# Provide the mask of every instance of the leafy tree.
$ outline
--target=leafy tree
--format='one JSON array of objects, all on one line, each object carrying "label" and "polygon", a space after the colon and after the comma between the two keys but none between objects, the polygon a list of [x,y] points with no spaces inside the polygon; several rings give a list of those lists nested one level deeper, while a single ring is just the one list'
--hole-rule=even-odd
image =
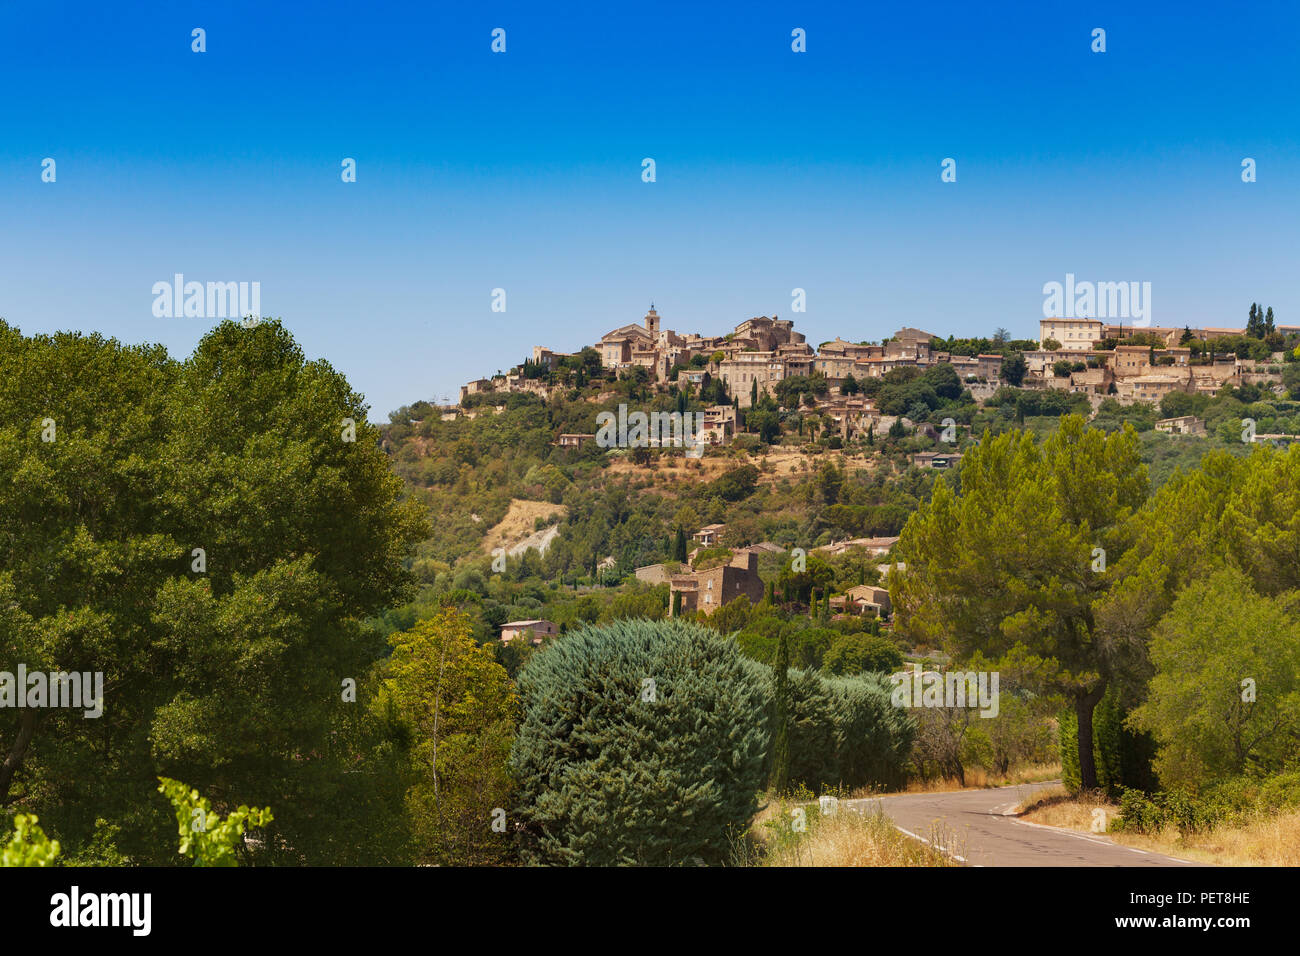
[{"label": "leafy tree", "polygon": [[14,831],[7,844],[0,844],[0,867],[45,867],[53,865],[60,852],[60,843],[56,840],[50,840],[38,824],[38,819],[35,815],[17,814],[13,820]]},{"label": "leafy tree", "polygon": [[963,391],[963,385],[957,373],[951,364],[945,362],[933,365],[924,371],[920,380],[930,387],[939,398],[945,400],[955,400],[960,397]]},{"label": "leafy tree", "polygon": [[411,578],[402,566],[411,545],[428,531],[417,504],[401,502],[401,482],[389,469],[361,398],[325,361],[308,362],[280,323],[268,321],[249,329],[229,321],[208,332],[188,361],[174,363],[160,347],[130,347],[98,337],[64,334],[27,338],[0,322],[0,472],[14,477],[0,489],[0,666],[106,673],[103,718],[84,720],[79,712],[7,710],[0,801],[34,807],[67,847],[92,840],[96,813],[118,827],[126,856],[159,864],[166,815],[149,797],[148,779],[176,775],[231,801],[273,794],[285,805],[258,851],[269,859],[315,862],[368,860],[387,805],[389,777],[339,692],[345,679],[361,679],[382,650],[365,621],[404,594]]},{"label": "leafy tree", "polygon": [[788,601],[811,602],[814,590],[827,588],[834,580],[834,571],[818,553],[808,553],[804,558],[803,569],[797,572],[794,568],[795,558],[790,558],[778,574],[777,584]]},{"label": "leafy tree", "polygon": [[1258,444],[1246,458],[1219,450],[1204,455],[1199,468],[1173,475],[1132,519],[1133,546],[1114,566],[1115,587],[1100,612],[1107,630],[1124,633],[1128,640],[1145,644],[1183,587],[1224,567],[1239,567],[1260,595],[1275,596],[1300,588],[1300,564],[1293,558],[1300,550],[1300,446],[1293,445],[1283,454]]},{"label": "leafy tree", "polygon": [[775,443],[781,434],[779,414],[775,411],[766,409],[757,409],[749,412],[746,419],[746,425],[749,430],[758,435],[761,441],[768,444]]},{"label": "leafy tree", "polygon": [[1295,592],[1274,599],[1257,594],[1247,576],[1236,567],[1226,567],[1193,582],[1181,592],[1157,626],[1150,646],[1154,671],[1147,700],[1132,714],[1131,723],[1154,734],[1160,748],[1155,763],[1163,786],[1197,786],[1214,779],[1250,771],[1277,772],[1300,750],[1300,629],[1296,611],[1300,609]]},{"label": "leafy tree", "polygon": [[180,841],[178,854],[192,859],[195,867],[237,867],[237,854],[243,847],[243,838],[247,828],[263,828],[273,820],[270,807],[259,809],[242,806],[223,817],[213,811],[210,803],[195,790],[176,780],[160,777],[159,791],[172,803],[176,816]]},{"label": "leafy tree", "polygon": [[1210,401],[1210,397],[1202,394],[1194,394],[1178,391],[1172,391],[1161,400],[1160,409],[1163,417],[1168,418],[1203,415]]},{"label": "leafy tree", "polygon": [[904,658],[894,643],[886,638],[863,633],[844,635],[833,643],[823,659],[822,668],[828,673],[839,676],[848,676],[866,672],[893,674],[902,668]]},{"label": "leafy tree", "polygon": [[716,496],[725,501],[739,501],[751,496],[757,487],[758,469],[752,465],[744,465],[730,470],[705,486],[703,494],[707,496]]},{"label": "leafy tree", "polygon": [[419,861],[444,865],[478,865],[502,862],[508,846],[504,826],[493,831],[493,811],[508,806],[510,786],[506,768],[518,705],[505,670],[494,659],[491,649],[474,644],[467,615],[457,608],[444,608],[439,614],[389,638],[394,649],[385,680],[400,719],[411,728],[411,756],[414,779],[406,794]]},{"label": "leafy tree", "polygon": [[1028,431],[985,436],[964,458],[959,495],[940,477],[929,503],[923,504],[904,529],[895,553],[909,573],[891,578],[891,594],[898,630],[920,642],[949,645],[958,661],[979,651],[1000,669],[1020,676],[1041,691],[1066,695],[1078,716],[1080,771],[1084,788],[1097,787],[1092,742],[1092,712],[1116,672],[1141,653],[1125,636],[1098,626],[1096,607],[1109,590],[1112,575],[1097,569],[1097,547],[1114,563],[1127,544],[1126,520],[1146,499],[1148,484],[1135,433],[1130,427],[1110,435],[1088,428],[1081,416],[1065,416],[1056,432],[1040,446]]}]

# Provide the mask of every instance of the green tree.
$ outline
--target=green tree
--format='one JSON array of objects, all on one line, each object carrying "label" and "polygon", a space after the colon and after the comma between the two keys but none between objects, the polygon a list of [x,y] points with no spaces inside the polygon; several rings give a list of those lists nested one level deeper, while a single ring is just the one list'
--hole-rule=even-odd
[{"label": "green tree", "polygon": [[1021,677],[1042,692],[1065,694],[1077,714],[1081,781],[1088,790],[1098,786],[1092,743],[1092,713],[1112,677],[1142,655],[1125,634],[1098,626],[1097,606],[1111,587],[1112,576],[1099,568],[1099,555],[1114,563],[1127,546],[1127,520],[1146,498],[1148,483],[1135,432],[1129,426],[1110,435],[1087,427],[1081,416],[1065,416],[1056,432],[1040,446],[1030,432],[1010,432],[997,437],[987,434],[964,458],[958,495],[941,476],[928,503],[922,505],[905,526],[896,553],[909,569],[905,576],[891,576],[891,590],[898,632],[930,644],[945,643],[959,661],[979,651],[995,667]]},{"label": "green tree", "polygon": [[680,526],[677,527],[673,555],[674,560],[684,563],[688,558],[687,538],[684,529]]},{"label": "green tree", "polygon": [[14,831],[7,844],[0,844],[0,867],[45,867],[53,865],[60,852],[60,843],[56,840],[50,840],[38,824],[38,819],[35,815],[17,814],[13,820]]},{"label": "green tree", "polygon": [[177,819],[179,838],[179,854],[193,859],[194,867],[234,867],[238,865],[237,856],[244,848],[243,839],[247,828],[263,828],[274,820],[270,808],[257,809],[241,806],[224,817],[213,811],[210,803],[197,791],[176,780],[160,777],[158,790],[171,802]]},{"label": "green tree", "polygon": [[504,813],[493,814],[509,805],[510,786],[507,765],[518,705],[504,668],[495,661],[491,649],[475,644],[467,614],[453,606],[389,639],[394,649],[385,682],[401,720],[410,728],[413,780],[406,794],[418,861],[443,865],[482,865],[502,862],[509,848]]},{"label": "green tree", "polygon": [[758,435],[760,441],[769,444],[775,443],[781,434],[779,414],[775,411],[761,408],[749,412],[746,421],[747,428],[752,432]]},{"label": "green tree", "polygon": [[768,737],[766,701],[762,683],[729,640],[700,625],[681,621],[623,621],[575,632],[530,659],[518,678],[523,715],[511,755],[511,768],[518,787],[515,810],[524,862],[575,865],[679,864],[723,862],[729,850],[729,838],[746,830],[756,810]]},{"label": "green tree", "polygon": [[849,676],[866,672],[893,674],[902,668],[904,659],[894,642],[886,638],[865,633],[843,635],[833,642],[822,661],[822,669],[831,674],[839,676]]},{"label": "green tree", "polygon": [[0,472],[14,477],[0,489],[0,665],[108,674],[102,718],[7,709],[0,800],[38,808],[46,825],[73,849],[92,840],[97,815],[119,827],[125,854],[146,863],[160,863],[167,816],[150,796],[149,779],[177,776],[233,802],[273,794],[285,805],[258,851],[266,858],[300,862],[366,861],[392,796],[385,771],[340,693],[346,679],[360,680],[383,651],[365,621],[403,596],[411,579],[402,562],[428,525],[417,503],[401,501],[401,481],[390,470],[360,396],[325,361],[308,362],[281,324],[269,320],[249,329],[228,321],[209,332],[186,362],[173,362],[160,347],[130,347],[98,337],[65,334],[27,338],[0,322]]},{"label": "green tree", "polygon": [[768,781],[769,789],[776,793],[784,792],[788,784],[790,768],[790,698],[789,675],[790,661],[789,630],[783,627],[779,633],[776,656],[772,670],[772,700],[771,737],[769,746],[770,766]]},{"label": "green tree", "polygon": [[1155,767],[1164,786],[1201,786],[1207,782],[1251,770],[1277,773],[1300,749],[1300,596],[1293,592],[1275,599],[1259,595],[1241,569],[1226,566],[1183,589],[1156,627],[1150,648],[1154,671],[1146,701],[1131,714],[1131,724],[1154,734],[1159,747]]}]

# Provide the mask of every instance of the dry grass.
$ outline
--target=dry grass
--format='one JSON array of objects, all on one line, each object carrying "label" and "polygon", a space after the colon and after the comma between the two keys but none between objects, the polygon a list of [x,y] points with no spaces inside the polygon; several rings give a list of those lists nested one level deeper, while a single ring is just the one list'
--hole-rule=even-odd
[{"label": "dry grass", "polygon": [[[817,804],[799,804],[782,800],[770,802],[756,817],[747,839],[736,847],[736,862],[741,865],[780,867],[946,867],[960,865],[947,855],[898,831],[886,817],[875,811],[859,812],[841,807],[833,813],[823,815]],[[951,839],[937,831],[926,836],[931,842],[959,855],[961,850],[951,845]],[[803,808],[806,829],[802,832],[793,831],[791,813],[796,807]]]},{"label": "dry grass", "polygon": [[[1220,826],[1205,832],[1182,833],[1173,826],[1160,833],[1145,834],[1106,830],[1106,835],[1119,844],[1200,863],[1228,866],[1300,866],[1300,811],[1258,817],[1244,824]],[[1094,810],[1104,809],[1107,824],[1118,814],[1118,806],[1099,796],[1089,795],[1070,796],[1060,787],[1036,796],[1018,809],[1023,819],[1034,823],[1093,833]]]},{"label": "dry grass", "polygon": [[664,457],[648,465],[637,465],[627,458],[621,457],[611,460],[607,468],[607,474],[653,476],[674,481],[702,482],[712,480],[733,469],[745,464],[753,464],[760,468],[759,484],[771,484],[783,478],[800,475],[831,461],[846,472],[874,470],[875,464],[864,454],[846,454],[841,450],[829,450],[817,455],[806,455],[800,450],[771,449],[766,455],[756,458],[749,455],[739,459],[728,456],[706,456],[700,459],[683,460],[679,457]]},{"label": "dry grass", "polygon": [[558,522],[567,512],[567,506],[543,501],[534,501],[523,499],[512,499],[505,517],[488,532],[483,539],[481,546],[486,553],[498,548],[510,549],[521,541],[535,535],[535,520],[540,517],[550,519],[553,515]]},{"label": "dry grass", "polygon": [[1060,764],[1038,764],[1022,767],[1001,776],[977,767],[966,770],[964,784],[954,777],[928,780],[912,779],[900,793],[939,793],[973,789],[981,789],[1042,782],[1058,778],[1061,772]]}]

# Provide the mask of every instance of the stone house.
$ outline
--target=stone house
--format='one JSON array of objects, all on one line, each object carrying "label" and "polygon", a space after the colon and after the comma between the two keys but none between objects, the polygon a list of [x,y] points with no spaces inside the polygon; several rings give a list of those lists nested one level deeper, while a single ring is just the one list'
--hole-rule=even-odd
[{"label": "stone house", "polygon": [[723,605],[742,595],[747,596],[752,603],[759,603],[764,598],[764,584],[757,572],[758,556],[755,551],[743,549],[735,553],[730,562],[712,568],[674,575],[670,579],[669,616],[696,611],[711,614]]},{"label": "stone house", "polygon": [[880,586],[863,584],[848,589],[845,594],[830,597],[830,605],[833,610],[856,614],[871,613],[878,617],[882,617],[890,613],[892,606],[890,600],[888,589]]},{"label": "stone house", "polygon": [[691,537],[703,547],[711,547],[717,544],[726,527],[725,523],[716,523],[705,526],[693,534]]},{"label": "stone house", "polygon": [[525,620],[509,622],[502,625],[500,639],[501,643],[508,643],[520,637],[528,638],[535,645],[541,644],[544,638],[558,635],[558,628],[556,624],[550,621],[538,619],[536,620]]},{"label": "stone house", "polygon": [[1208,433],[1204,421],[1194,416],[1181,416],[1157,421],[1154,426],[1155,430],[1167,433],[1190,435],[1203,437]]}]

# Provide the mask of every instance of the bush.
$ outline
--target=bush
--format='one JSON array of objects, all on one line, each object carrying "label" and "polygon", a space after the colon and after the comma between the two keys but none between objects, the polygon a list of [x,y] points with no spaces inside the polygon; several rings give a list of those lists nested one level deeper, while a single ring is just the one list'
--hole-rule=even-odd
[{"label": "bush", "polygon": [[[802,785],[824,792],[828,789],[901,784],[914,735],[914,723],[905,711],[891,704],[891,686],[886,676],[867,674],[851,678],[829,678],[810,670],[790,670],[790,752],[789,785]],[[749,665],[770,699],[773,687],[771,668],[752,661]]]},{"label": "bush", "polygon": [[841,676],[869,672],[891,674],[903,667],[903,657],[894,642],[887,638],[868,634],[855,634],[842,637],[833,642],[823,659],[822,666],[828,673]]},{"label": "bush", "polygon": [[744,831],[757,809],[757,795],[764,783],[764,757],[768,739],[768,699],[761,679],[732,642],[697,624],[679,621],[625,620],[576,632],[531,657],[517,681],[524,713],[510,759],[517,785],[521,856],[527,863],[585,865],[720,863],[727,857],[730,833]]},{"label": "bush", "polygon": [[1185,789],[1180,788],[1151,795],[1132,789],[1123,789],[1120,800],[1120,814],[1110,825],[1110,829],[1149,833],[1158,833],[1171,826],[1177,827],[1181,833],[1205,832],[1226,821],[1232,816],[1232,808],[1226,803],[1212,797],[1198,797]]}]

